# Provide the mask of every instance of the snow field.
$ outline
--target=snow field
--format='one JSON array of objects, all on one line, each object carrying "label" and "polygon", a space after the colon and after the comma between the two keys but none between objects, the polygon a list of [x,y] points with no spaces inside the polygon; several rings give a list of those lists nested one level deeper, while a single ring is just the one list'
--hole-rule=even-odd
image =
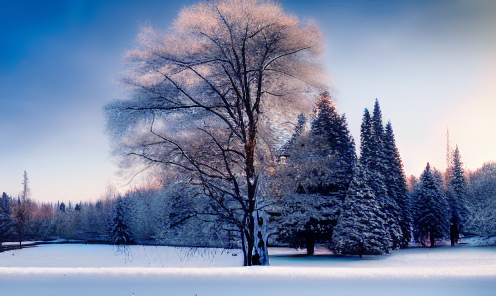
[{"label": "snow field", "polygon": [[[219,267],[238,266],[242,265],[243,259],[241,250],[226,250],[218,248],[182,248],[154,246],[142,246],[138,245],[125,247],[106,245],[62,244],[58,245],[43,245],[0,253],[0,267],[22,267],[83,268],[94,267],[98,268],[141,267]],[[234,254],[239,256],[231,256]]]},{"label": "snow field", "polygon": [[496,295],[496,248],[470,248],[466,247],[400,250],[385,256],[364,256],[363,260],[355,256],[334,257],[322,251],[320,255],[309,257],[302,256],[302,252],[289,249],[270,249],[271,267],[239,267],[242,262],[240,250],[174,248],[170,247],[132,246],[127,254],[112,246],[100,245],[43,245],[36,247],[0,253],[0,296],[19,295],[68,295],[72,296],[87,295],[119,295],[152,296],[156,295],[193,296],[255,295],[260,296],[291,295],[417,295]]}]

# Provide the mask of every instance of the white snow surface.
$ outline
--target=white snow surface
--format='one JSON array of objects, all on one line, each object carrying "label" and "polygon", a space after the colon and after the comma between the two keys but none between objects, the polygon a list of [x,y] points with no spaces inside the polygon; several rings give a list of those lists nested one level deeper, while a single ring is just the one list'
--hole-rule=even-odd
[{"label": "white snow surface", "polygon": [[382,295],[496,295],[496,247],[462,247],[417,248],[397,251],[385,256],[365,256],[361,259],[356,256],[333,257],[327,250],[317,250],[316,256],[305,257],[305,251],[282,248],[269,249],[271,267],[242,267],[242,254],[240,250],[143,246],[131,246],[125,249],[106,245],[62,244],[58,245],[43,245],[0,253],[0,296],[19,295],[133,295],[189,295],[193,296],[254,295]]}]

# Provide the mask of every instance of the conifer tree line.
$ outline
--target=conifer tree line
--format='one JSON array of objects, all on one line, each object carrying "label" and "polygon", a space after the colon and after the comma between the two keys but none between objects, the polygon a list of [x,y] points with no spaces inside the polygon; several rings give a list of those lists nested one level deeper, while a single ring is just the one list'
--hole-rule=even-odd
[{"label": "conifer tree line", "polygon": [[[307,251],[313,248],[313,240],[294,242],[298,236],[293,233],[305,233],[307,237],[316,238],[318,242],[327,244],[330,249],[337,253],[362,255],[367,254],[383,254],[400,247],[406,248],[411,237],[410,211],[406,181],[399,152],[396,146],[392,126],[390,122],[384,128],[379,102],[375,102],[373,116],[365,109],[361,129],[360,148],[361,152],[358,160],[355,151],[355,143],[349,132],[344,114],[339,115],[329,96],[325,94],[320,98],[310,130],[307,134],[301,132],[301,128],[297,129],[289,144],[295,146],[287,148],[286,163],[294,164],[293,173],[302,169],[300,162],[309,163],[309,158],[316,159],[320,164],[309,169],[297,186],[296,192],[284,204],[290,204],[288,217],[296,214],[289,225],[293,232],[284,229],[277,232],[287,234],[282,239],[286,239],[293,246],[307,244]],[[306,202],[299,202],[302,198],[314,200],[305,209]],[[322,158],[331,160],[326,168],[325,162]],[[317,146],[317,151],[313,148],[306,148],[312,145]],[[301,205],[292,205],[292,201],[296,201]]]},{"label": "conifer tree line", "polygon": [[[365,108],[360,131],[360,156],[355,155],[355,142],[349,131],[345,114],[340,115],[329,94],[322,93],[311,116],[299,115],[292,137],[279,149],[277,162],[268,169],[258,193],[267,204],[269,245],[278,246],[305,247],[310,256],[316,244],[325,245],[335,253],[357,255],[381,255],[399,248],[407,248],[413,241],[429,248],[449,239],[454,246],[462,235],[496,236],[496,163],[488,162],[475,171],[465,171],[458,147],[450,152],[449,165],[444,173],[428,165],[419,178],[412,176],[407,180],[390,121],[384,126],[379,103],[376,99],[372,114]],[[120,244],[150,244],[184,246],[209,246],[239,248],[241,243],[237,229],[211,212],[212,206],[202,198],[198,187],[189,185],[189,180],[176,175],[165,175],[158,183],[136,188],[121,196],[112,187],[97,202],[61,203],[40,203],[33,200],[30,192],[28,175],[24,172],[22,191],[16,198],[3,193],[0,200],[0,243],[33,240],[46,240],[62,239],[86,242]]]}]

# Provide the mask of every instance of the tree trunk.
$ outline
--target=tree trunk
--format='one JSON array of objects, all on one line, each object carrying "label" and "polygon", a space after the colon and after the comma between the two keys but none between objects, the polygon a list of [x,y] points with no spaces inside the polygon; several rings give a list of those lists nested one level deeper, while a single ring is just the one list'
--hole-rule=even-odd
[{"label": "tree trunk", "polygon": [[458,240],[459,236],[457,224],[453,222],[450,226],[450,234],[451,246],[454,246],[455,244]]},{"label": "tree trunk", "polygon": [[264,210],[257,210],[254,214],[255,227],[254,246],[252,265],[262,265],[264,266],[269,265],[269,261],[267,245],[268,234],[267,233],[267,228],[268,216]]},{"label": "tree trunk", "polygon": [[431,248],[434,247],[435,242],[434,233],[431,232],[430,235],[430,246]]},{"label": "tree trunk", "polygon": [[252,266],[254,239],[254,235],[253,237],[254,229],[253,216],[247,213],[245,214],[244,223],[244,228],[242,232],[242,238],[243,244],[242,244],[244,256],[244,266]]},{"label": "tree trunk", "polygon": [[240,230],[241,236],[241,243],[244,259],[244,263],[243,261],[244,266],[248,266],[248,257],[246,241],[245,229],[246,225],[246,219],[244,219],[243,222],[243,226]]},{"label": "tree trunk", "polygon": [[306,235],[306,240],[307,256],[311,256],[314,255],[315,243],[315,236],[313,231],[309,231]]}]

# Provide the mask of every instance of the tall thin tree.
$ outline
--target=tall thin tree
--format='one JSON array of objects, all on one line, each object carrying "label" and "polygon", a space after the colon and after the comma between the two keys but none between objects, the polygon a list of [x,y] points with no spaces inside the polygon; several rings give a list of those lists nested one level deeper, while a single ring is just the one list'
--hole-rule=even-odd
[{"label": "tall thin tree", "polygon": [[448,182],[448,190],[447,194],[450,207],[450,235],[451,245],[454,246],[458,241],[460,237],[460,233],[462,230],[467,218],[466,200],[467,198],[467,186],[468,186],[464,170],[462,165],[461,158],[458,147],[457,145],[453,153],[451,174],[449,177]]},{"label": "tall thin tree", "polygon": [[396,220],[401,229],[401,235],[399,238],[399,244],[401,248],[406,248],[411,238],[411,220],[410,213],[411,211],[407,187],[406,178],[404,173],[403,166],[399,151],[396,144],[391,122],[389,121],[386,126],[383,140],[385,155],[386,174],[385,183],[388,196],[394,200],[398,207],[399,214],[396,218]]}]

